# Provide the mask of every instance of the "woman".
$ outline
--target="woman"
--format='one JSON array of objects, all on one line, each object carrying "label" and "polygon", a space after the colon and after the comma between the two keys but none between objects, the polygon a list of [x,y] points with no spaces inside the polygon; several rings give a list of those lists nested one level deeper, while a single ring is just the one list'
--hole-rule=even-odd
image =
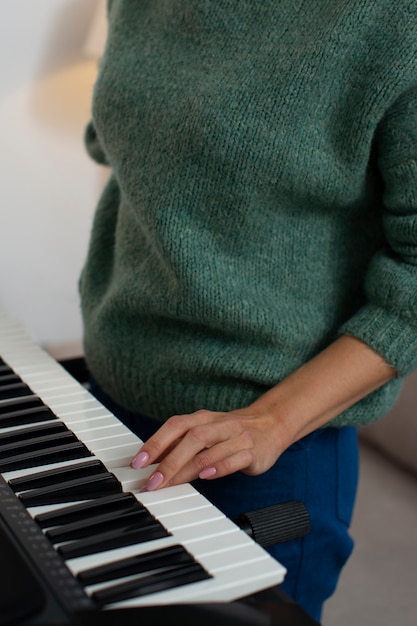
[{"label": "woman", "polygon": [[417,27],[417,4],[408,0],[355,0],[306,2],[213,0],[114,0],[109,3],[109,35],[93,97],[93,117],[86,134],[88,151],[98,162],[110,164],[113,172],[96,211],[88,256],[80,281],[86,359],[93,378],[93,391],[146,442],[131,463],[136,468],[159,463],[143,489],[151,490],[195,480],[197,488],[232,518],[242,512],[294,498],[302,499],[310,512],[312,531],[306,538],[275,546],[269,551],[289,569],[283,588],[316,619],[320,619],[323,602],[333,593],[341,569],[353,547],[348,532],[357,480],[356,427],[384,416],[397,397],[402,379],[417,367]]}]

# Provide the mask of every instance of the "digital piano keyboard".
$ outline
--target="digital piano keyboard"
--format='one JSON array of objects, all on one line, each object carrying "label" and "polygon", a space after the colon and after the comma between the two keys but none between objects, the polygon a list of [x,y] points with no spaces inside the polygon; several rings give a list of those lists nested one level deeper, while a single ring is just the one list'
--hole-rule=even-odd
[{"label": "digital piano keyboard", "polygon": [[[282,583],[287,570],[189,484],[140,494],[141,486],[153,469],[133,470],[128,466],[142,441],[123,425],[89,393],[90,392],[39,346],[30,337],[20,326],[0,312],[0,548],[3,585],[0,623],[8,623],[8,610],[13,612],[13,624],[19,623],[19,610],[35,613],[40,597],[32,597],[34,606],[29,610],[29,600],[15,601],[16,585],[21,593],[25,592],[25,571],[18,571],[18,564],[23,560],[42,585],[51,590],[53,601],[67,615],[98,608],[104,615],[107,610],[189,604],[228,603]],[[27,588],[34,596],[38,595],[29,582]],[[6,562],[13,562],[17,568],[7,568]]]}]

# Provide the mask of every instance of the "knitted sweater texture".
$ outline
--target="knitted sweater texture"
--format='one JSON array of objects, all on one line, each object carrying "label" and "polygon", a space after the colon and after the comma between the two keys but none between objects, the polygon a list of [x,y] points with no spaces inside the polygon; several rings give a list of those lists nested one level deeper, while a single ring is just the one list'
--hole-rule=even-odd
[{"label": "knitted sweater texture", "polygon": [[364,424],[384,415],[397,397],[402,378],[417,368],[417,0],[114,0],[108,4],[109,34],[94,90],[91,122],[86,131],[86,144],[92,158],[111,167],[112,174],[97,207],[87,258],[80,281],[86,360],[94,377],[115,400],[132,410],[160,419],[202,408],[226,411],[247,405],[345,332],[369,344],[397,369],[398,377],[337,417],[333,424]]}]

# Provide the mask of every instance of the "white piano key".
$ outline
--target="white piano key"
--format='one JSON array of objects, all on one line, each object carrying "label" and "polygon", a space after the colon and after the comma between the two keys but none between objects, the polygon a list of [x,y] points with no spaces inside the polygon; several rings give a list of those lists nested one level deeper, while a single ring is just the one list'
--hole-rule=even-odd
[{"label": "white piano key", "polygon": [[177,485],[178,486],[163,488],[155,491],[135,493],[136,498],[144,504],[148,508],[160,503],[172,501],[178,501],[179,499],[194,496],[197,494],[201,497],[203,497],[188,483]]},{"label": "white piano key", "polygon": [[[167,511],[165,506],[159,509],[155,506],[151,512],[167,529],[176,534],[179,529],[183,530],[192,527],[194,528],[198,526],[214,520],[224,519],[224,515],[218,510],[208,503],[203,503],[200,499],[196,499],[195,504],[196,508],[184,510],[175,510]],[[187,504],[191,501],[187,500]]]},{"label": "white piano key", "polygon": [[[175,538],[185,546],[190,546],[190,550],[194,541],[204,539],[210,541],[214,539],[220,534],[237,532],[239,528],[228,525],[226,518],[220,518],[214,515],[214,519],[211,519],[205,522],[201,520],[199,524],[192,526],[184,526],[175,529]],[[165,523],[167,520],[161,519],[161,523],[170,530],[169,523]]]},{"label": "white piano key", "polygon": [[59,414],[60,419],[70,427],[74,424],[84,421],[87,422],[93,420],[98,417],[100,418],[108,415],[112,415],[113,420],[115,419],[113,415],[108,412],[104,407],[97,406],[97,403],[82,401],[83,402],[78,401],[73,403],[68,403],[64,406],[54,407],[56,413]]},{"label": "white piano key", "polygon": [[90,433],[100,439],[100,435],[107,436],[111,436],[117,433],[126,435],[130,435],[130,441],[138,442],[136,436],[124,425],[120,422],[115,422],[114,417],[109,415],[107,416],[93,416],[93,419],[85,419],[68,424],[66,425],[75,433],[83,437],[87,437],[89,432]]},{"label": "white piano key", "polygon": [[115,467],[111,469],[112,473],[116,476],[123,487],[123,490],[127,492],[140,490],[140,489],[157,466],[157,464],[153,464],[145,468],[136,470],[126,466],[124,467]]},{"label": "white piano key", "polygon": [[260,553],[255,544],[242,544],[238,547],[234,546],[228,550],[212,552],[204,556],[200,553],[198,553],[200,559],[204,558],[204,563],[207,569],[213,574],[220,573],[220,571],[225,571],[224,572],[256,562],[265,560],[265,555]]},{"label": "white piano key", "polygon": [[77,387],[77,383],[73,378],[69,376],[65,378],[62,371],[54,371],[51,367],[48,371],[34,370],[28,373],[24,373],[24,377],[25,381],[29,386],[33,385],[46,390],[58,387],[66,388]]},{"label": "white piano key", "polygon": [[124,446],[131,445],[137,445],[136,438],[130,433],[123,433],[118,434],[113,437],[106,436],[106,437],[98,439],[94,438],[90,441],[84,441],[89,449],[96,454],[101,457],[101,453],[107,450],[114,451],[115,448],[120,448]]},{"label": "white piano key", "polygon": [[103,462],[110,471],[111,471],[115,468],[128,466],[139,448],[137,442],[131,442],[120,446],[97,449],[94,450],[96,454]]},{"label": "white piano key", "polygon": [[133,442],[131,433],[120,424],[114,423],[112,425],[102,429],[93,427],[93,424],[90,428],[85,424],[80,430],[76,427],[70,430],[77,436],[82,433],[82,439],[87,447],[94,447],[97,443],[97,445],[110,443],[110,440],[113,440],[113,445],[116,447],[120,441],[120,443],[129,443]]},{"label": "white piano key", "polygon": [[81,387],[79,388],[72,387],[70,389],[59,391],[56,390],[47,392],[34,386],[34,390],[44,402],[48,406],[55,412],[58,412],[61,416],[65,416],[66,412],[73,412],[76,408],[77,403],[81,406],[89,404],[94,404],[95,400],[88,392]]},{"label": "white piano key", "polygon": [[206,537],[200,535],[193,538],[187,539],[187,549],[194,555],[205,559],[214,554],[219,554],[232,551],[236,549],[245,549],[250,545],[255,545],[257,552],[258,547],[249,536],[233,524],[230,525],[218,520],[215,523],[216,540],[212,541],[212,528]]},{"label": "white piano key", "polygon": [[79,432],[81,428],[85,427],[86,429],[91,428],[106,428],[107,423],[110,425],[115,423],[114,416],[108,412],[107,412],[102,408],[93,406],[89,409],[65,415],[65,422],[67,426]]}]

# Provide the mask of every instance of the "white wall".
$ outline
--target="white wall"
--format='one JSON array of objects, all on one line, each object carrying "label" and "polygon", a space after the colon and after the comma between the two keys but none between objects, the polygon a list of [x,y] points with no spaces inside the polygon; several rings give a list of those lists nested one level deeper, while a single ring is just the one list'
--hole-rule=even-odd
[{"label": "white wall", "polygon": [[77,289],[78,277],[86,252],[92,217],[98,197],[107,176],[106,169],[96,165],[86,155],[83,144],[84,129],[89,117],[92,87],[96,76],[97,60],[88,57],[86,44],[100,0],[1,0],[0,43],[0,309],[24,325],[36,341],[59,356],[77,354],[81,344],[81,328]]}]

